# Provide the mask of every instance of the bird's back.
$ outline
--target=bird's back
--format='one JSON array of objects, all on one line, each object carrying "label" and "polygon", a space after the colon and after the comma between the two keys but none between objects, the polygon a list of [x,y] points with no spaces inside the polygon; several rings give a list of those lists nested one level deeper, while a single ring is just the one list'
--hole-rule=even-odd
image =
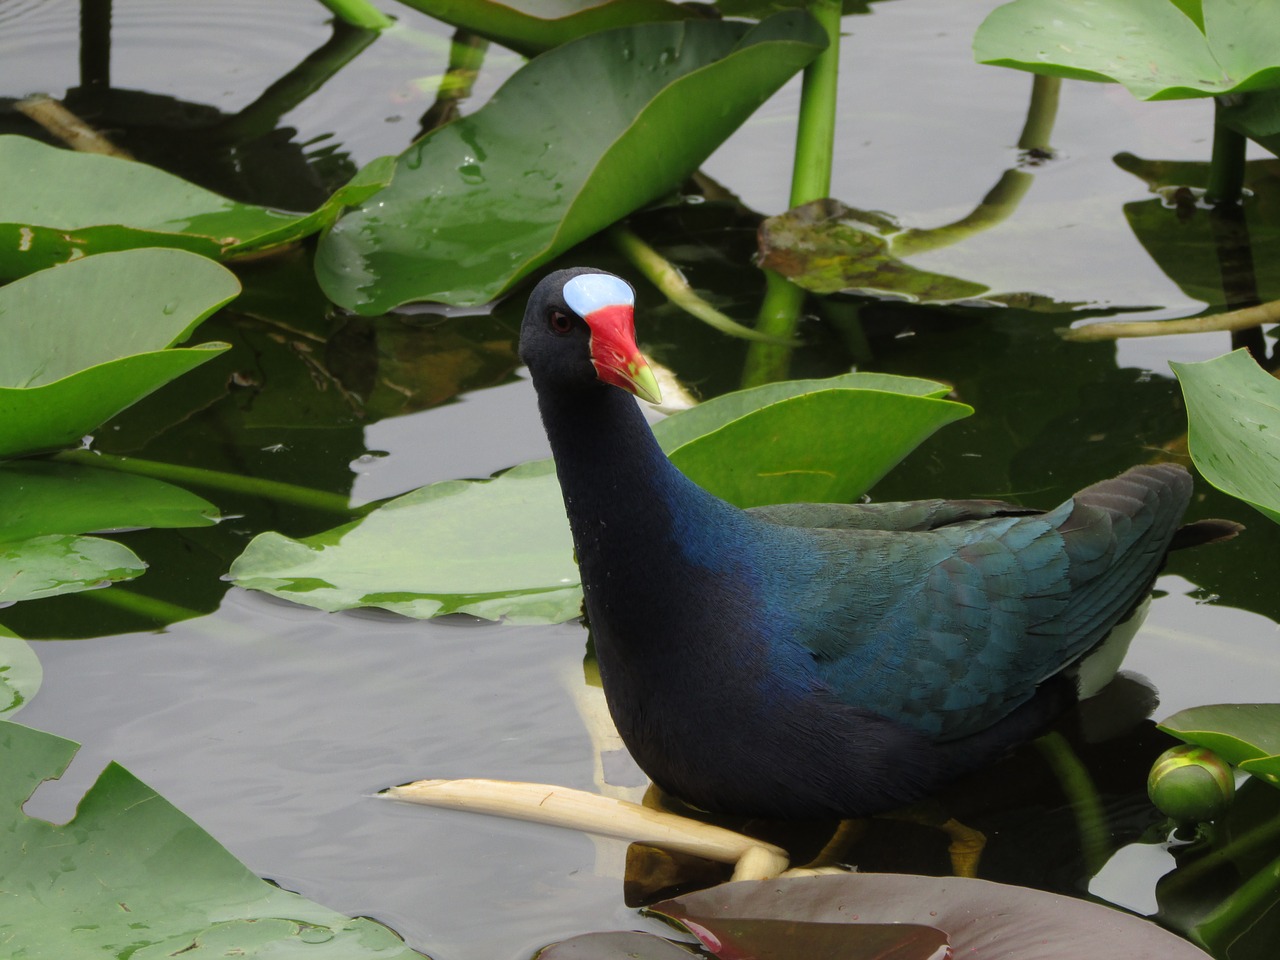
[{"label": "bird's back", "polygon": [[[1097,645],[1145,599],[1189,500],[1192,482],[1184,468],[1168,464],[1136,467],[1118,477],[1092,485],[1050,512],[1037,513],[992,501],[930,501],[843,508],[799,505],[752,512],[760,518],[792,527],[812,547],[812,563],[780,563],[768,587],[790,597],[790,610],[778,641],[793,656],[807,653],[819,678],[841,701],[874,711],[941,741],[961,739],[991,726],[1034,695],[1039,684],[1067,669]],[[821,526],[798,530],[806,514]]]}]

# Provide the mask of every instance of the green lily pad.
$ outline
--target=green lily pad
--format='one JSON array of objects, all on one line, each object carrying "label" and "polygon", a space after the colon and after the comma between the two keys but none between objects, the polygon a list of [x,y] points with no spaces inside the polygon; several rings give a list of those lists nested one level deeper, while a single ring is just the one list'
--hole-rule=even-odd
[{"label": "green lily pad", "polygon": [[489,481],[450,481],[429,485],[388,502],[359,521],[298,541],[270,531],[257,536],[232,564],[229,575],[234,583],[328,611],[373,606],[420,619],[454,612],[521,622],[560,622],[578,616],[582,593],[553,463],[547,459],[521,465]]},{"label": "green lily pad", "polygon": [[22,807],[40,782],[61,777],[77,749],[76,743],[8,721],[0,724],[0,822],[0,892],[6,907],[0,914],[0,941],[9,957],[156,960],[171,957],[306,957],[315,960],[421,960],[390,930],[366,918],[351,919],[259,879],[195,823],[118,764],[110,764],[81,800],[75,818],[61,826],[25,814]]},{"label": "green lily pad", "polygon": [[902,259],[912,254],[947,246],[998,223],[1014,209],[1031,176],[1013,170],[1002,179],[1007,198],[998,204],[985,202],[961,222],[930,230],[907,230],[888,214],[851,208],[834,199],[817,200],[764,220],[759,231],[760,263],[806,289],[823,295],[839,292],[898,298],[920,303],[1005,303],[1027,309],[1063,310],[1073,307],[1033,293],[1000,292],[982,283],[916,268]]},{"label": "green lily pad", "polygon": [[35,653],[27,642],[0,626],[0,720],[6,719],[16,712],[29,701],[38,689],[42,680],[42,668]]},{"label": "green lily pad", "polygon": [[393,168],[393,158],[380,158],[367,166],[317,210],[303,216],[235,202],[156,168],[135,161],[56,148],[23,136],[0,136],[0,182],[22,186],[0,194],[0,278],[14,278],[95,253],[150,247],[175,247],[215,259],[228,258],[283,245],[320,230],[335,219],[344,206],[360,203],[387,184]]},{"label": "green lily pad", "polygon": [[856,210],[833,200],[818,200],[765,220],[760,227],[761,264],[809,290],[825,294],[843,291],[876,294],[890,293],[925,302],[944,302],[976,298],[990,290],[985,285],[914,268],[893,256],[890,238],[904,229],[886,215]]},{"label": "green lily pad", "polygon": [[73,535],[47,535],[10,543],[0,543],[0,604],[36,599],[94,589],[142,575],[146,565],[128,548],[111,540]]},{"label": "green lily pad", "polygon": [[673,450],[669,458],[686,474],[730,502],[742,507],[791,502],[850,502],[863,494],[899,461],[942,426],[972,414],[972,407],[945,400],[865,389],[828,389],[778,401]]},{"label": "green lily pad", "polygon": [[[229,577],[237,584],[329,611],[372,605],[418,618],[456,612],[523,622],[559,622],[579,615],[581,594],[570,534],[552,461],[529,462],[486,481],[450,481],[418,489],[375,510],[362,520],[298,541],[273,532],[258,535],[232,565]],[[934,382],[881,375],[853,374],[824,381],[792,381],[730,395],[663,420],[654,430],[673,461],[709,490],[750,503],[763,503],[770,495],[795,494],[805,499],[832,489],[853,499],[922,439],[922,424],[932,422],[931,430],[972,411],[964,405],[935,399],[948,388]],[[815,436],[840,438],[819,460],[810,448]],[[732,465],[766,457],[770,471],[741,471]],[[774,437],[808,437],[808,443],[774,443]],[[874,383],[878,389],[853,389],[845,384]],[[875,418],[893,416],[886,425]]]},{"label": "green lily pad", "polygon": [[170,528],[208,526],[217,522],[218,510],[213,504],[183,489],[155,479],[67,463],[25,460],[0,463],[0,503],[5,504],[0,516],[0,544],[48,534],[76,534],[97,531],[145,527]]},{"label": "green lily pad", "polygon": [[164,349],[186,338],[198,323],[237,295],[240,286],[230,271],[207,259],[181,250],[146,249],[97,255],[45,270],[0,288],[0,338],[6,346],[0,353],[0,456],[13,456],[72,444],[123,409],[177,377],[227,349],[227,344],[210,343],[188,348]]},{"label": "green lily pad", "polygon": [[1260,368],[1246,350],[1240,349],[1219,358],[1195,363],[1170,363],[1182,387],[1188,413],[1188,447],[1194,463],[1206,480],[1222,491],[1248,503],[1280,524],[1280,382]]},{"label": "green lily pad", "polygon": [[808,13],[793,10],[756,25],[711,21],[645,24],[591,35],[541,54],[510,78],[481,110],[432,132],[400,156],[392,183],[374,199],[340,219],[321,239],[316,260],[317,275],[326,294],[343,308],[377,315],[412,300],[431,300],[466,306],[488,302],[536,267],[641,206],[673,190],[771,94],[826,46],[824,34]]},{"label": "green lily pad", "polygon": [[1280,786],[1280,703],[1252,703],[1248,704],[1219,704],[1194,707],[1176,713],[1159,724],[1160,728],[1186,742],[1211,749],[1229,763],[1275,786]]},{"label": "green lily pad", "polygon": [[994,10],[978,29],[972,46],[978,62],[1012,67],[1057,77],[1121,83],[1141,100],[1159,100],[1214,96],[1280,87],[1280,20],[1272,4],[1255,0],[1015,0]]},{"label": "green lily pad", "polygon": [[1148,160],[1125,153],[1115,157],[1116,165],[1146,182],[1155,195],[1152,199],[1125,204],[1124,213],[1131,230],[1157,265],[1188,296],[1214,306],[1225,306],[1236,290],[1247,290],[1249,299],[1280,299],[1280,160],[1249,161],[1245,166],[1245,186],[1249,194],[1239,209],[1245,221],[1241,227],[1199,203],[1197,194],[1209,181],[1209,163]]},{"label": "green lily pad", "polygon": [[527,54],[537,53],[593,33],[634,24],[688,19],[698,14],[685,6],[664,0],[534,0],[402,0],[400,1],[433,17]]}]

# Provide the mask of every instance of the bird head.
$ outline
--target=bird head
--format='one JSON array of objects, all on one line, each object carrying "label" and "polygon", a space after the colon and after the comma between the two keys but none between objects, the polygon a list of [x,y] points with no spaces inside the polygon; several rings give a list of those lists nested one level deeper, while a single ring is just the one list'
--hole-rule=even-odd
[{"label": "bird head", "polygon": [[627,282],[616,276],[596,269],[579,267],[558,271],[545,277],[532,291],[521,327],[520,355],[536,380],[565,386],[601,383],[616,386],[653,403],[660,401],[660,389],[652,370],[636,345],[634,330],[634,291]]}]

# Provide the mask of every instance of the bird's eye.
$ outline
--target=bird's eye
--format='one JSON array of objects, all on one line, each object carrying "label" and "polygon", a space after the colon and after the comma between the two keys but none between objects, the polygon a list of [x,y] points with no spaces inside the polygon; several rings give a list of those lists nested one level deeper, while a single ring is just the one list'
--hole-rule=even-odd
[{"label": "bird's eye", "polygon": [[570,332],[572,328],[572,319],[570,315],[564,311],[553,309],[548,314],[548,324],[551,330],[558,334],[566,334]]}]

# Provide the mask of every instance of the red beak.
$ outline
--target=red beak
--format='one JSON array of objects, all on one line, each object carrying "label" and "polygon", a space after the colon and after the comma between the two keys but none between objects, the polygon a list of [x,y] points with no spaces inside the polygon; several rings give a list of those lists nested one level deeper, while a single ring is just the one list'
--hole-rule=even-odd
[{"label": "red beak", "polygon": [[621,388],[652,403],[660,402],[661,394],[659,386],[651,368],[637,347],[634,334],[634,312],[630,303],[606,304],[583,317],[591,331],[590,347],[592,362],[601,381]]}]

